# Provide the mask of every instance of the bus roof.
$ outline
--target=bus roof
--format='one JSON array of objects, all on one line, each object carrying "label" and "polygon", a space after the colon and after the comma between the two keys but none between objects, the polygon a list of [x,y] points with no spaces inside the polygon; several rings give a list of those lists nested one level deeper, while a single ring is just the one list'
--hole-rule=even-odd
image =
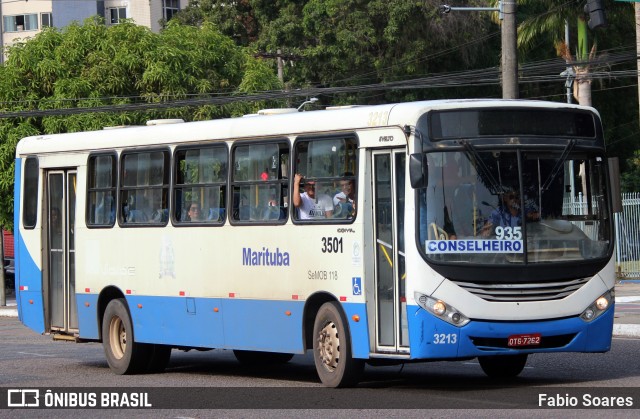
[{"label": "bus roof", "polygon": [[479,99],[455,99],[412,102],[369,106],[356,106],[347,108],[265,115],[256,115],[246,118],[242,117],[174,124],[159,124],[151,126],[132,126],[94,131],[34,136],[24,138],[19,143],[16,150],[16,157],[35,154],[124,148],[129,147],[159,145],[210,140],[227,140],[254,137],[279,137],[291,135],[303,135],[312,133],[349,131],[376,127],[414,125],[419,117],[428,110],[475,107],[539,107],[563,109],[588,109],[593,111],[593,108],[556,102],[523,100]]}]

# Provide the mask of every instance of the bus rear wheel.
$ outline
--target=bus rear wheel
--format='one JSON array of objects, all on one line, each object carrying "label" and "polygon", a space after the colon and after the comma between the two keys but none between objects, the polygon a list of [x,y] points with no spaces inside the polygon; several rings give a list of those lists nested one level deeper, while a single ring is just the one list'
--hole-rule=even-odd
[{"label": "bus rear wheel", "polygon": [[152,354],[151,345],[136,343],[134,339],[132,323],[126,303],[125,299],[115,299],[110,301],[106,308],[103,318],[102,329],[102,343],[109,366],[114,373],[121,375],[145,372],[149,364],[149,359]]},{"label": "bus rear wheel", "polygon": [[518,355],[504,355],[492,356],[478,357],[478,360],[482,369],[486,375],[492,378],[498,378],[503,379],[516,377],[521,373],[525,366],[528,356],[527,354],[520,354]]},{"label": "bus rear wheel", "polygon": [[364,367],[364,360],[352,358],[351,341],[346,321],[339,306],[336,302],[327,302],[320,307],[315,320],[313,333],[314,339],[313,344],[314,360],[317,372],[323,384],[329,387],[347,387],[356,385],[361,377]]}]

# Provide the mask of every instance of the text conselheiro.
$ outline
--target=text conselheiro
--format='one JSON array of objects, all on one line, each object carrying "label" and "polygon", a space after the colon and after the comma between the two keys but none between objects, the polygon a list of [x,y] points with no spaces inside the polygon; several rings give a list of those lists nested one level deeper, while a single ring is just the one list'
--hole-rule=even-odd
[{"label": "text conselheiro", "polygon": [[492,240],[494,239],[480,240],[471,239],[469,240],[427,240],[425,243],[425,252],[428,254],[449,254],[472,253],[523,253],[523,244],[522,240]]}]

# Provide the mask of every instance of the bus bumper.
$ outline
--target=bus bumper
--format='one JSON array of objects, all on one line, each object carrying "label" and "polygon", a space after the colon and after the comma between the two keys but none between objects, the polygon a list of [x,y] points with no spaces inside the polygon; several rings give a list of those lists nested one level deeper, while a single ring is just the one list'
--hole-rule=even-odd
[{"label": "bus bumper", "polygon": [[[430,314],[418,306],[408,306],[409,320],[410,351],[412,359],[441,359],[464,358],[493,355],[505,355],[525,353],[564,352],[607,352],[611,347],[614,313],[614,303],[596,319],[587,323],[577,316],[568,318],[542,321],[520,322],[507,322],[473,321],[462,327],[456,327]],[[540,335],[540,344],[518,347],[508,346],[509,337],[515,335]]]}]

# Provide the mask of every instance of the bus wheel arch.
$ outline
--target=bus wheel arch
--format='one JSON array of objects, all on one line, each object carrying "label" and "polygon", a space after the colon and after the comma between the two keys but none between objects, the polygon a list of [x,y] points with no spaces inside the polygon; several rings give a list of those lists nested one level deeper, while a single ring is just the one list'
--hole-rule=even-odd
[{"label": "bus wheel arch", "polygon": [[325,386],[332,387],[351,387],[358,383],[364,369],[364,360],[353,357],[352,344],[348,321],[340,304],[336,301],[329,301],[321,305],[315,317],[313,332],[313,349],[314,361],[318,375]]},{"label": "bus wheel arch", "polygon": [[119,375],[142,373],[147,371],[149,364],[149,360],[153,354],[153,345],[143,344],[136,342],[133,328],[133,324],[127,303],[124,298],[115,298],[110,300],[105,309],[102,324],[102,344],[110,369],[115,373]]},{"label": "bus wheel arch", "polygon": [[113,286],[109,286],[102,290],[100,294],[98,300],[97,309],[97,313],[98,331],[100,340],[101,342],[103,338],[102,333],[102,325],[104,318],[104,314],[108,305],[111,300],[119,298],[124,299],[125,297],[121,290]]},{"label": "bus wheel arch", "polygon": [[303,329],[304,347],[307,351],[313,349],[313,340],[314,325],[318,311],[323,304],[329,302],[337,302],[338,300],[331,294],[324,292],[318,292],[307,298],[304,309],[303,318]]}]

